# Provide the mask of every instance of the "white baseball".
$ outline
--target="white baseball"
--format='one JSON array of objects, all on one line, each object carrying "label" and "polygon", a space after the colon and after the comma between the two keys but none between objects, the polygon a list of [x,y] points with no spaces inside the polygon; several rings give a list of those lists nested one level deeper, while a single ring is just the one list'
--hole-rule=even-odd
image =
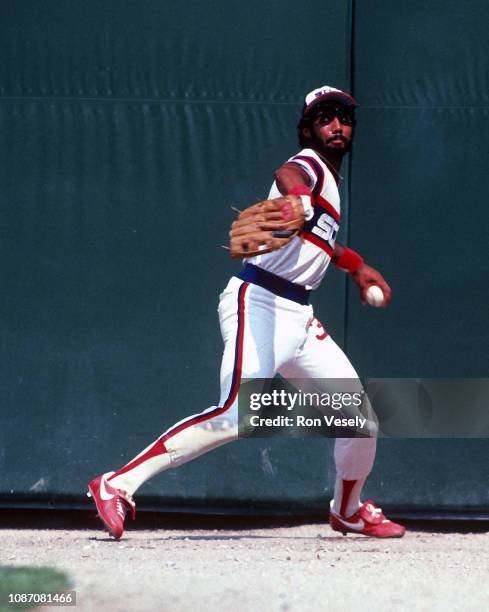
[{"label": "white baseball", "polygon": [[373,285],[368,288],[366,295],[366,299],[369,305],[376,307],[381,307],[384,303],[384,295],[380,287],[375,285]]}]

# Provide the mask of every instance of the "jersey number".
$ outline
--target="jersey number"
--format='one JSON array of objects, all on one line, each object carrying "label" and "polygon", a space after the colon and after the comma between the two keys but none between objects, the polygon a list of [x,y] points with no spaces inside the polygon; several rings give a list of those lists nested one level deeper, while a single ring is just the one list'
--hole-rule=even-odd
[{"label": "jersey number", "polygon": [[317,221],[315,226],[312,228],[311,233],[315,234],[325,241],[334,249],[336,239],[339,229],[339,225],[332,216],[325,212],[320,215]]}]

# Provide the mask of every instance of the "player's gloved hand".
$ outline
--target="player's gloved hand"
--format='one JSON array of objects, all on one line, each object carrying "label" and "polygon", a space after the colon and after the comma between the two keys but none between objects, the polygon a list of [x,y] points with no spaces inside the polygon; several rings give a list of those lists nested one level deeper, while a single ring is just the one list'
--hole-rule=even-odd
[{"label": "player's gloved hand", "polygon": [[233,222],[230,233],[230,252],[232,258],[245,258],[268,253],[280,249],[291,241],[299,232],[305,221],[305,212],[301,197],[294,195],[288,195],[260,202],[250,206],[240,213],[237,219]]},{"label": "player's gloved hand", "polygon": [[367,304],[367,299],[366,295],[369,287],[373,285],[379,286],[384,295],[384,302],[382,306],[385,307],[391,302],[391,288],[380,273],[375,268],[371,267],[364,263],[363,262],[356,271],[350,274],[352,278],[358,286],[360,290],[360,297],[363,304]]}]

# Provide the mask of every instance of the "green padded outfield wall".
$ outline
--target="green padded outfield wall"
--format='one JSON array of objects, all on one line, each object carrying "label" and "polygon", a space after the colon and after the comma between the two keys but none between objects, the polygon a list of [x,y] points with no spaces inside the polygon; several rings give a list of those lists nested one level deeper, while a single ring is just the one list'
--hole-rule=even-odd
[{"label": "green padded outfield wall", "polygon": [[[221,343],[217,314],[218,295],[238,266],[222,248],[233,216],[230,205],[241,207],[268,193],[274,170],[296,150],[296,124],[302,96],[326,78],[344,88],[349,85],[350,16],[348,3],[313,1],[306,9],[291,2],[242,2],[86,1],[0,2],[0,135],[2,219],[5,230],[2,245],[3,297],[1,304],[3,409],[0,485],[3,500],[80,499],[92,475],[125,462],[176,421],[218,402]],[[292,504],[323,499],[333,474],[329,445],[279,441],[241,441],[152,480],[140,493],[169,503],[204,506],[290,500]],[[342,342],[344,327],[344,278],[337,273],[320,294],[323,308]],[[325,38],[319,16],[334,27],[334,35]],[[284,41],[292,27],[294,46]]]},{"label": "green padded outfield wall", "polygon": [[[350,241],[385,273],[393,288],[393,303],[385,313],[361,307],[352,294],[348,295],[347,344],[348,353],[362,374],[374,376],[443,377],[488,377],[489,369],[485,348],[488,344],[489,260],[487,253],[489,230],[489,174],[487,169],[489,148],[489,4],[481,0],[462,2],[442,0],[394,2],[387,0],[360,0],[355,3],[355,23],[353,47],[353,76],[355,93],[361,102],[352,167],[354,171],[351,187]],[[489,491],[486,468],[489,457],[489,440],[401,440],[380,443],[371,495],[377,495],[377,485],[383,483],[389,503],[439,508],[489,507]]]},{"label": "green padded outfield wall", "polygon": [[[233,214],[230,205],[239,207],[267,193],[275,168],[296,150],[295,126],[304,92],[325,83],[353,89],[362,104],[351,168],[346,168],[342,205],[350,220],[342,235],[387,274],[396,294],[392,308],[382,313],[360,307],[344,276],[333,270],[314,299],[316,310],[328,330],[348,351],[361,374],[408,376],[486,376],[487,369],[481,358],[485,337],[484,253],[488,183],[483,162],[487,144],[487,44],[483,24],[489,21],[489,10],[483,2],[435,2],[311,1],[302,6],[289,2],[168,3],[155,0],[84,2],[13,0],[0,3],[0,164],[2,300],[0,306],[2,413],[0,436],[0,499],[3,504],[79,503],[87,481],[101,471],[122,465],[175,421],[217,402],[221,344],[216,311],[218,294],[238,267],[222,249]],[[325,509],[335,474],[328,440],[247,440],[228,445],[182,467],[158,476],[140,490],[140,500],[167,508]],[[488,448],[484,441],[391,441],[380,444],[379,459],[366,493],[398,508],[488,509],[489,501],[483,470]]]}]

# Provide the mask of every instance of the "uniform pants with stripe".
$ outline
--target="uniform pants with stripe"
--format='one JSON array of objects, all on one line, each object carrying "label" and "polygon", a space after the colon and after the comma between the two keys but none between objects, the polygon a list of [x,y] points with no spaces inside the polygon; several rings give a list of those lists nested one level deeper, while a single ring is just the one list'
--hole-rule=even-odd
[{"label": "uniform pants with stripe", "polygon": [[[278,372],[285,378],[313,378],[358,379],[357,374],[346,356],[314,317],[312,306],[299,304],[291,300],[279,297],[259,286],[232,277],[220,298],[218,311],[224,347],[220,373],[221,395],[217,405],[179,421],[126,465],[109,478],[110,484],[132,493],[151,476],[168,468],[178,466],[238,437],[238,416],[237,395],[241,378],[273,378]],[[372,469],[376,447],[376,438],[336,438],[334,454],[337,476],[346,480],[364,479]]]}]

